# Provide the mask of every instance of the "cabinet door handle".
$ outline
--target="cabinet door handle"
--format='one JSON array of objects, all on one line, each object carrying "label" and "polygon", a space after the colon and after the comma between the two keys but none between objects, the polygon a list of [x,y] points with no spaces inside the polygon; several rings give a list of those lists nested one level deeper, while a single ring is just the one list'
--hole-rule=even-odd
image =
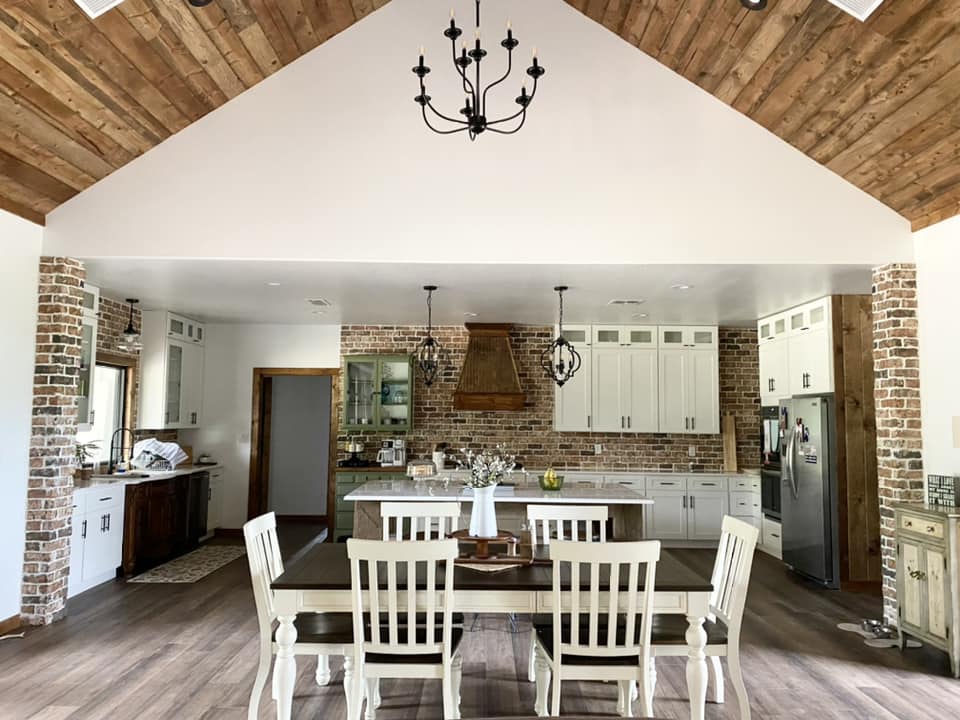
[{"label": "cabinet door handle", "polygon": [[621,416],[621,428],[624,429],[625,427],[625,417],[623,416]]},{"label": "cabinet door handle", "polygon": [[682,506],[685,510],[687,507],[687,498],[688,497],[684,496],[682,498]]},{"label": "cabinet door handle", "polygon": [[691,509],[695,509],[695,496],[691,495],[690,498],[690,505]]},{"label": "cabinet door handle", "polygon": [[685,417],[685,429],[689,430],[690,428],[689,418],[687,417]]},{"label": "cabinet door handle", "polygon": [[106,531],[108,532],[110,531],[111,523],[111,515],[109,512],[106,517]]},{"label": "cabinet door handle", "polygon": [[775,379],[773,378],[771,378],[770,383],[771,387],[771,391],[775,391]]},{"label": "cabinet door handle", "polygon": [[918,570],[912,570],[909,574],[911,578],[913,578],[921,581],[926,579],[926,573],[922,571]]},{"label": "cabinet door handle", "polygon": [[691,429],[694,430],[695,428],[695,417],[692,417],[691,420]]},{"label": "cabinet door handle", "polygon": [[631,416],[627,416],[627,428],[630,429],[631,427]]},{"label": "cabinet door handle", "polygon": [[84,539],[87,537],[87,520],[84,519],[82,522],[81,538]]},{"label": "cabinet door handle", "polygon": [[591,429],[592,425],[591,419],[592,421],[591,415],[588,415],[587,418],[587,427]]}]

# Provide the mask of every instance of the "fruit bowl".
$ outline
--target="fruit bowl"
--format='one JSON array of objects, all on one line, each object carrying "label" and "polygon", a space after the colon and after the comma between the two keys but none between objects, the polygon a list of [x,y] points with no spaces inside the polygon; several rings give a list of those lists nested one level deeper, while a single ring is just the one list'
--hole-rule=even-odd
[{"label": "fruit bowl", "polygon": [[545,491],[558,491],[562,489],[564,479],[564,475],[555,475],[552,477],[548,477],[544,475],[539,475],[538,478],[540,488]]}]

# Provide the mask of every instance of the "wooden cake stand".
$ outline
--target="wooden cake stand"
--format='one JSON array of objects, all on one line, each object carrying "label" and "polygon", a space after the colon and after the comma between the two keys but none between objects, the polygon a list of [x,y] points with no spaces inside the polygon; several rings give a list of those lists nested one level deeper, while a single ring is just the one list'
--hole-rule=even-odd
[{"label": "wooden cake stand", "polygon": [[[526,560],[520,557],[517,552],[519,538],[514,534],[504,530],[498,530],[496,537],[484,538],[470,536],[469,531],[464,529],[453,532],[448,536],[463,543],[476,545],[474,554],[458,558],[458,561],[467,562],[498,563],[506,563],[513,564],[522,563]],[[506,555],[501,555],[490,552],[490,545],[501,545],[506,547]]]}]

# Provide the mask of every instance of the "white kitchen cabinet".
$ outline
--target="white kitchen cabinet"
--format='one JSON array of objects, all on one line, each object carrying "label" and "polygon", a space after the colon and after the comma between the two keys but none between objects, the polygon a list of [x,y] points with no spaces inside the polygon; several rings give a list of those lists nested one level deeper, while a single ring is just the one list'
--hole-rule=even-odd
[{"label": "white kitchen cabinet", "polygon": [[99,312],[100,292],[99,288],[83,281],[81,284],[82,298],[81,303],[82,315],[85,317],[90,317],[94,318],[98,317]]},{"label": "white kitchen cabinet", "polygon": [[728,514],[728,496],[727,492],[690,490],[688,494],[688,515],[687,540],[712,540],[720,537],[723,517]]},{"label": "white kitchen cabinet", "polygon": [[782,558],[782,547],[781,526],[781,522],[763,515],[761,522],[761,542],[759,549],[777,558]]},{"label": "white kitchen cabinet", "polygon": [[719,371],[718,352],[714,350],[704,350],[680,347],[660,348],[659,353],[659,432],[689,434],[719,434]]},{"label": "white kitchen cabinet", "polygon": [[94,421],[94,379],[97,351],[97,343],[98,321],[96,315],[83,314],[81,324],[80,363],[78,381],[78,431],[91,431]]},{"label": "white kitchen cabinet", "polygon": [[626,376],[622,384],[628,399],[628,404],[626,408],[626,431],[634,433],[659,433],[659,403],[658,350],[638,348],[633,346],[621,353],[624,359],[620,371]]},{"label": "white kitchen cabinet", "polygon": [[761,344],[786,338],[788,334],[788,313],[781,313],[770,317],[762,319],[757,323],[758,340]]},{"label": "white kitchen cabinet", "polygon": [[658,342],[660,348],[677,348],[677,347],[708,350],[713,349],[718,349],[718,328],[714,326],[660,326]]},{"label": "white kitchen cabinet", "polygon": [[69,577],[68,582],[68,597],[115,578],[122,561],[122,552],[125,485],[119,483],[114,485],[75,489]]},{"label": "white kitchen cabinet", "polygon": [[140,392],[140,411],[138,415],[138,427],[148,429],[172,429],[198,427],[202,421],[202,411],[204,348],[201,342],[195,342],[198,323],[162,310],[143,311]]},{"label": "white kitchen cabinet", "polygon": [[593,325],[592,330],[592,343],[594,348],[608,347],[610,348],[621,347],[657,348],[657,326],[633,326]]},{"label": "white kitchen cabinet", "polygon": [[789,341],[785,336],[759,345],[759,362],[761,406],[775,406],[779,404],[779,399],[791,397],[789,365],[788,357],[789,353]]},{"label": "white kitchen cabinet", "polygon": [[556,431],[590,431],[592,424],[592,354],[589,346],[575,346],[581,357],[581,366],[578,372],[562,386],[555,389],[555,414],[554,423]]},{"label": "white kitchen cabinet", "polygon": [[599,432],[657,432],[659,427],[658,406],[657,351],[652,349],[615,348],[595,348],[593,352],[592,369],[592,430]]},{"label": "white kitchen cabinet", "polygon": [[687,495],[685,491],[650,488],[649,484],[645,496],[654,501],[652,506],[648,506],[645,521],[645,536],[650,539],[665,540],[687,540]]},{"label": "white kitchen cabinet", "polygon": [[799,331],[788,338],[789,352],[789,388],[792,395],[828,393],[834,390],[832,334],[827,327],[820,328]]}]

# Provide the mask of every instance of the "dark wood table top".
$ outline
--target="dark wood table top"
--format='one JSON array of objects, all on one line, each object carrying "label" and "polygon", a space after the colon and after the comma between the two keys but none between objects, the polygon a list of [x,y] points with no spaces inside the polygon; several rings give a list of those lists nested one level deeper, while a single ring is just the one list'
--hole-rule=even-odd
[{"label": "dark wood table top", "polygon": [[[347,590],[351,588],[350,570],[345,543],[321,543],[314,546],[290,564],[271,586],[276,590]],[[525,565],[495,572],[485,572],[459,566],[455,568],[455,588],[459,590],[487,590],[548,591],[552,589],[552,567],[548,565]],[[657,567],[655,590],[663,592],[709,592],[713,589],[710,576],[704,576],[684,564],[668,550],[663,550]],[[405,589],[404,565],[398,567],[398,588]],[[581,574],[581,588],[589,590],[589,579],[585,570]],[[570,589],[568,572],[561,576],[562,587]],[[425,574],[421,577],[418,571],[418,586],[425,587]],[[608,584],[608,579],[602,575],[600,579],[601,588]],[[622,577],[621,586],[625,588],[626,577]],[[382,578],[381,586],[386,588],[386,578]],[[442,570],[437,577],[438,584],[442,577]],[[419,570],[425,569],[421,562]]]}]

